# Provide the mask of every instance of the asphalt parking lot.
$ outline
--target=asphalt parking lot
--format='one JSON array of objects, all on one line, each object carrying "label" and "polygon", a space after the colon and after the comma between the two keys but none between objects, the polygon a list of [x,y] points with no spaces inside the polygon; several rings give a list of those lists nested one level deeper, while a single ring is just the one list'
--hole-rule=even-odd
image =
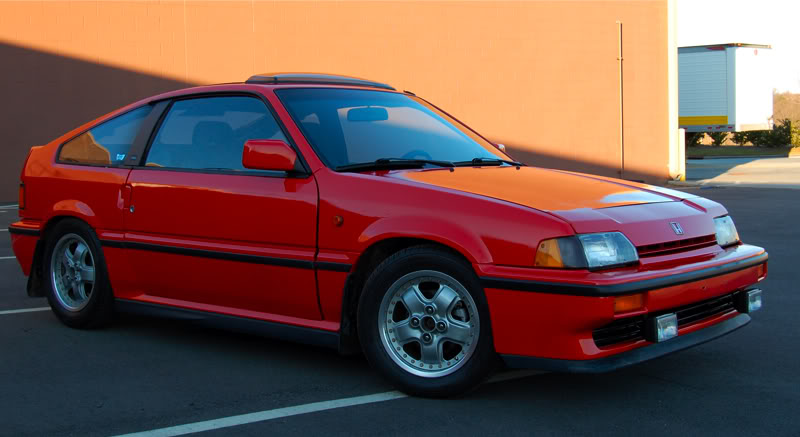
[{"label": "asphalt parking lot", "polygon": [[[11,251],[7,232],[0,231],[0,435],[115,435],[189,424],[257,412],[256,418],[276,418],[201,433],[207,435],[565,435],[800,435],[800,378],[798,374],[800,336],[798,279],[800,204],[796,190],[724,187],[686,189],[726,204],[744,241],[766,247],[770,253],[769,276],[762,284],[764,304],[749,326],[718,340],[638,366],[603,375],[575,375],[548,373],[506,373],[458,400],[434,400],[400,397],[359,357],[340,357],[333,351],[193,326],[184,322],[121,315],[109,328],[89,331],[74,330],[61,325],[49,310],[11,314],[10,310],[47,307],[46,301],[25,296],[25,279]],[[315,405],[326,408],[337,405],[333,401],[374,394],[382,401],[283,417],[281,408]],[[0,230],[17,218],[15,209],[0,209]]]},{"label": "asphalt parking lot", "polygon": [[727,158],[691,159],[687,161],[687,183],[704,186],[734,186],[782,188],[800,188],[800,156],[792,157],[761,157]]}]

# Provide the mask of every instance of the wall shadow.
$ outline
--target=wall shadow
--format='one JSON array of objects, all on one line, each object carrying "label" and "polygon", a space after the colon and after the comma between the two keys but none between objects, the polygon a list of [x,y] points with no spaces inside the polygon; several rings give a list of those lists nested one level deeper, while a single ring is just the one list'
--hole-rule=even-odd
[{"label": "wall shadow", "polygon": [[19,178],[23,163],[30,147],[47,143],[74,128],[122,106],[154,94],[189,86],[193,84],[62,56],[0,42],[0,63],[3,67],[0,79],[0,131],[2,135],[2,147],[0,151],[0,202],[17,202]]},{"label": "wall shadow", "polygon": [[585,159],[580,159],[562,156],[525,145],[493,138],[492,140],[505,145],[507,152],[518,161],[533,166],[578,172],[591,174],[659,185],[665,182],[663,174],[656,174],[634,168],[628,168],[622,175],[619,167],[599,163]]},{"label": "wall shadow", "polygon": [[[3,137],[0,153],[0,202],[17,202],[19,175],[25,158],[30,147],[47,143],[73,128],[129,103],[151,95],[198,84],[156,76],[63,56],[0,42],[0,64],[4,66],[0,89],[0,131]],[[534,147],[496,139],[507,146],[509,152],[517,159],[530,165],[590,173],[619,178],[619,169],[574,157],[569,158]],[[658,183],[663,182],[663,175],[648,174],[632,170],[623,175],[626,179]],[[553,144],[553,149],[565,146]]]}]

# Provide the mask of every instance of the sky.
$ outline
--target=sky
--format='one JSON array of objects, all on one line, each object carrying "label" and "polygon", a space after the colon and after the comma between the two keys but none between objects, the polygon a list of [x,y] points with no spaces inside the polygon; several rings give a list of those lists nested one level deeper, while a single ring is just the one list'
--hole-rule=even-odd
[{"label": "sky", "polygon": [[767,44],[772,45],[770,77],[765,78],[773,83],[773,88],[780,92],[800,93],[800,28],[800,0],[677,0],[677,31],[678,47],[685,46],[740,42],[740,43]]}]

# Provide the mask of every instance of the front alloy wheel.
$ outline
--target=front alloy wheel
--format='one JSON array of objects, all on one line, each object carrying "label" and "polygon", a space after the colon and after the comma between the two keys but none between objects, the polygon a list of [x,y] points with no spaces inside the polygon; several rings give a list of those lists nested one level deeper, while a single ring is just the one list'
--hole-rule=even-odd
[{"label": "front alloy wheel", "polygon": [[472,267],[458,254],[439,246],[421,245],[401,250],[381,262],[365,282],[359,301],[357,324],[359,339],[365,354],[371,365],[402,390],[413,395],[439,397],[458,395],[471,389],[487,378],[497,363],[491,332],[488,304],[479,281]]},{"label": "front alloy wheel", "polygon": [[382,344],[393,361],[407,372],[418,376],[432,378],[444,376],[457,371],[473,354],[477,345],[475,333],[480,331],[480,319],[471,296],[459,282],[444,273],[429,270],[410,273],[397,280],[383,298],[378,322]]}]

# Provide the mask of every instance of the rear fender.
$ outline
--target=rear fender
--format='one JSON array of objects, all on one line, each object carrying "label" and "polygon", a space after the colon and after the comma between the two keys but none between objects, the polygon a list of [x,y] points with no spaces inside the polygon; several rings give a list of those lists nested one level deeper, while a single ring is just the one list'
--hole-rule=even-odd
[{"label": "rear fender", "polygon": [[54,218],[67,216],[77,218],[83,220],[92,228],[97,229],[98,227],[97,216],[92,208],[87,204],[79,200],[70,199],[60,201],[53,205],[53,207],[45,221],[49,223]]},{"label": "rear fender", "polygon": [[67,217],[73,217],[84,221],[89,224],[92,228],[97,229],[97,218],[95,213],[86,203],[72,199],[57,202],[49,213],[44,225],[41,230],[40,237],[35,246],[33,259],[30,272],[27,283],[27,294],[31,297],[40,297],[44,296],[44,277],[42,269],[42,264],[47,236],[46,231],[52,224],[56,220]]}]

